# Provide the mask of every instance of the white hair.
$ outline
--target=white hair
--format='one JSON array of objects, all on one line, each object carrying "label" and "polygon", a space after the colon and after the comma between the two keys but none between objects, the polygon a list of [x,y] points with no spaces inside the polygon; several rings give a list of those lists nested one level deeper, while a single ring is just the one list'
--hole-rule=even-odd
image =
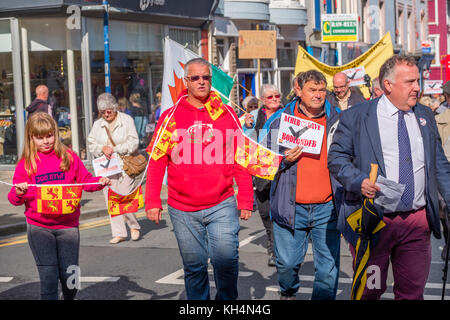
[{"label": "white hair", "polygon": [[274,91],[279,93],[281,94],[280,90],[274,85],[272,84],[263,84],[261,87],[260,92],[260,96],[263,97],[264,97],[266,92],[270,91]]},{"label": "white hair", "polygon": [[210,75],[212,75],[212,67],[210,63],[206,60],[202,58],[193,58],[186,63],[184,67],[184,75],[187,76],[188,74],[189,66],[192,64],[198,64],[202,65],[207,66],[209,67]]},{"label": "white hair", "polygon": [[118,109],[118,105],[116,100],[114,96],[110,93],[103,93],[98,96],[97,101],[97,107],[98,111],[103,111],[107,109],[110,109],[116,112]]}]

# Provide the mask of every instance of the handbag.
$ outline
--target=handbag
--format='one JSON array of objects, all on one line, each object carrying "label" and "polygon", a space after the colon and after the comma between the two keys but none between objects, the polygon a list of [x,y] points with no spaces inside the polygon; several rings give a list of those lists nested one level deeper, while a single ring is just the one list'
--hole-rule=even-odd
[{"label": "handbag", "polygon": [[[141,154],[136,150],[136,151],[129,155],[119,155],[123,161],[123,169],[126,174],[132,179],[139,175],[146,169],[147,165],[147,160],[145,156]],[[105,129],[110,140],[113,146],[116,146],[107,127],[105,125]]]}]

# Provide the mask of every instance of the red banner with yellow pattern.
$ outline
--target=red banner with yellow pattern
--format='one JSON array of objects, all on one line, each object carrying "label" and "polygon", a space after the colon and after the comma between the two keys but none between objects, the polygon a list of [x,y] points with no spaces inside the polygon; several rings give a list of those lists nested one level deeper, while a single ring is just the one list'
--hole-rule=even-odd
[{"label": "red banner with yellow pattern", "polygon": [[41,186],[37,186],[37,211],[42,214],[47,215],[57,215],[70,214],[76,211],[80,203],[81,198],[82,194],[82,186],[47,186],[43,185]]},{"label": "red banner with yellow pattern", "polygon": [[235,161],[241,166],[250,174],[257,177],[269,180],[273,180],[280,164],[282,160],[282,156],[273,152],[270,150],[262,146],[246,136],[240,131],[241,133],[238,139],[235,157]]},{"label": "red banner with yellow pattern", "polygon": [[113,217],[128,213],[133,213],[138,211],[138,209],[142,208],[144,205],[142,186],[139,186],[134,192],[128,195],[124,196],[120,195],[115,192],[110,188],[108,190],[108,213]]}]

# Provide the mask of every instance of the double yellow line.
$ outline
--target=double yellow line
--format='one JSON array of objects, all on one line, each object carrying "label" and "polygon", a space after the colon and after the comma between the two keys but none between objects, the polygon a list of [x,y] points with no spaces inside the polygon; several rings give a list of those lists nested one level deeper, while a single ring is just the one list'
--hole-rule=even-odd
[{"label": "double yellow line", "polygon": [[[26,243],[28,242],[27,237],[27,235],[24,235],[20,236],[16,236],[0,240],[0,247],[4,247],[9,246]],[[101,219],[101,220],[84,223],[79,225],[79,230],[81,231],[90,229],[104,226],[109,224],[111,220],[107,219]],[[145,211],[141,213],[136,213],[136,218],[146,217]]]}]

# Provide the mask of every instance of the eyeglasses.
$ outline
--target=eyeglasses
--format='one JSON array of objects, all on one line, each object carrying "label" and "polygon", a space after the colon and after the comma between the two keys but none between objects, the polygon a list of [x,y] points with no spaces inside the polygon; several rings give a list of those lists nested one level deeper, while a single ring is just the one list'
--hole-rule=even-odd
[{"label": "eyeglasses", "polygon": [[266,99],[271,100],[274,98],[278,99],[282,96],[279,94],[275,95],[272,95],[265,97]]},{"label": "eyeglasses", "polygon": [[258,105],[251,105],[247,107],[250,111],[251,110],[258,109]]},{"label": "eyeglasses", "polygon": [[196,75],[194,76],[189,76],[191,77],[186,76],[185,78],[193,82],[195,82],[199,80],[201,77],[203,81],[209,81],[213,78],[212,77],[211,75],[206,75],[200,76]]},{"label": "eyeglasses", "polygon": [[108,110],[104,110],[99,113],[101,114],[109,114],[114,113],[114,111],[110,109],[106,109]]}]

